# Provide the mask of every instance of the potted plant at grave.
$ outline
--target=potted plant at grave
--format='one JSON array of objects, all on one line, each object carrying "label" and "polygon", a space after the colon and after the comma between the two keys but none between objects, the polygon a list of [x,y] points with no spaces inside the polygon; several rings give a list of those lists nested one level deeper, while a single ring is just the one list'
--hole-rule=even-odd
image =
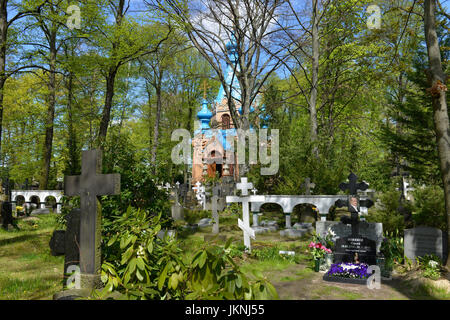
[{"label": "potted plant at grave", "polygon": [[315,272],[319,272],[321,264],[322,264],[324,260],[325,254],[333,252],[330,250],[332,249],[327,248],[321,243],[312,241],[309,245],[310,250],[314,260],[314,268]]}]

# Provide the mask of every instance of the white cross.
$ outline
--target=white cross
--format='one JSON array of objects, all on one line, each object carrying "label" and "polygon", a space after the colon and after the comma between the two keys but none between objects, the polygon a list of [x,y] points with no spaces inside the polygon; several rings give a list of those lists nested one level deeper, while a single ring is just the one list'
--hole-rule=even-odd
[{"label": "white cross", "polygon": [[254,187],[251,191],[253,192],[253,195],[256,195],[256,192],[259,191],[255,188]]},{"label": "white cross", "polygon": [[[246,247],[246,251],[251,252],[251,243],[250,238],[255,239],[255,234],[254,230],[250,227],[249,210],[249,197],[245,197],[227,196],[226,199],[227,202],[241,202],[242,204],[243,216],[243,220],[238,219],[238,224],[239,228],[243,230],[244,242],[244,246]],[[242,195],[247,196],[248,194],[248,189],[253,188],[253,184],[247,182],[247,177],[242,177],[241,182],[235,186],[242,191]]]},{"label": "white cross", "polygon": [[197,186],[192,188],[192,189],[197,192],[199,191],[201,186],[201,182],[199,181],[198,180],[196,184],[195,185]]},{"label": "white cross", "polygon": [[166,193],[168,190],[169,188],[170,190],[171,186],[169,183],[166,183],[164,187],[162,188],[166,189]]},{"label": "white cross", "polygon": [[247,177],[242,177],[241,180],[241,182],[236,184],[236,188],[240,190],[241,190],[241,195],[245,196],[248,195],[248,190],[252,189],[253,188],[253,184],[247,182]]},{"label": "white cross", "polygon": [[176,183],[176,187],[179,188],[180,182],[178,180]]}]

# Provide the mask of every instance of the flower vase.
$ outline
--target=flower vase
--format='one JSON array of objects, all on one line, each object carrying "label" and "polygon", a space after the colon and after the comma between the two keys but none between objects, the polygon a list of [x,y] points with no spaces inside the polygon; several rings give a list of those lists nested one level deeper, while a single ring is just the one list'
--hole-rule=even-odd
[{"label": "flower vase", "polygon": [[314,262],[315,263],[314,266],[314,270],[315,272],[319,272],[321,264],[322,264],[323,260],[322,258],[318,258],[320,259],[315,259]]}]

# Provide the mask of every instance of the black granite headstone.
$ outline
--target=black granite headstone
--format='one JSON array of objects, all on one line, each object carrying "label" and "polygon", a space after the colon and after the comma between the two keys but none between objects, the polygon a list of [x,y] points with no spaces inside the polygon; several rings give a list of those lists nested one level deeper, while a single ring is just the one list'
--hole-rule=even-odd
[{"label": "black granite headstone", "polygon": [[370,265],[376,265],[376,242],[365,237],[351,235],[351,236],[340,238],[336,240],[334,255],[334,263],[338,263],[342,262],[347,263],[366,263]]}]

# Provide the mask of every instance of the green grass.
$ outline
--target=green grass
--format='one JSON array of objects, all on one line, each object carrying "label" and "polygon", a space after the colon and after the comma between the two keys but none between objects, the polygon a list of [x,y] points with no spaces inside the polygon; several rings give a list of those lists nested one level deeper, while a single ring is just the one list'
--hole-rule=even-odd
[{"label": "green grass", "polygon": [[341,288],[339,287],[327,285],[323,285],[314,290],[312,299],[323,299],[324,296],[328,297],[332,296],[338,299],[342,299],[353,300],[361,299],[362,295],[357,293],[352,292]]},{"label": "green grass", "polygon": [[62,289],[62,280],[64,257],[62,256],[55,257],[50,254],[49,242],[52,233],[56,225],[56,215],[42,215],[34,221],[27,221],[19,220],[19,230],[6,231],[2,229],[0,231],[0,271],[0,299],[11,300],[51,299],[53,294]]}]

